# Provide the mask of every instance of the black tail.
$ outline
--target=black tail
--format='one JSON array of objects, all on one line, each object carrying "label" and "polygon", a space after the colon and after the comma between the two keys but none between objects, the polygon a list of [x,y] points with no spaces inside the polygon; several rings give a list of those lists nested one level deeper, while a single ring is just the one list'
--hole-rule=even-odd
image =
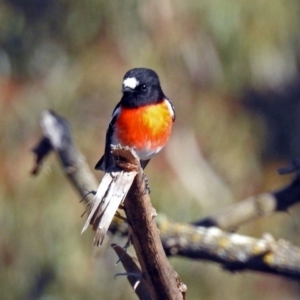
[{"label": "black tail", "polygon": [[[98,170],[104,171],[108,168],[106,167],[111,167],[109,166],[105,166],[105,156],[103,155],[100,160],[99,160],[95,166],[95,169]],[[141,166],[144,170],[148,164],[150,160],[150,159],[148,160],[140,161],[141,165]]]}]

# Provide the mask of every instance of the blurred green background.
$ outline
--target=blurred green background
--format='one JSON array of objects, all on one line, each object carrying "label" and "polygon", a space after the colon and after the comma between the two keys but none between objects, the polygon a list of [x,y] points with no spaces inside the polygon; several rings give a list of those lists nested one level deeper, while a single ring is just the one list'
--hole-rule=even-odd
[{"label": "blurred green background", "polygon": [[[125,277],[114,278],[114,274],[123,270],[109,246],[109,242],[126,243],[117,237],[107,238],[107,245],[99,250],[92,247],[93,231],[79,235],[85,219],[80,218],[84,208],[78,196],[65,178],[55,156],[49,157],[40,175],[32,178],[29,173],[33,166],[33,155],[30,151],[40,137],[39,119],[42,110],[50,108],[68,119],[72,127],[74,141],[81,150],[92,168],[102,154],[106,128],[113,109],[121,95],[121,80],[126,71],[134,67],[150,67],[158,72],[166,95],[173,101],[177,116],[170,142],[160,155],[153,159],[146,171],[152,190],[151,197],[156,209],[177,221],[195,221],[222,207],[251,195],[281,187],[291,179],[287,176],[279,176],[275,171],[300,153],[300,105],[299,52],[300,48],[299,15],[300,2],[295,0],[252,1],[230,0],[153,1],[51,0],[1,0],[0,5],[0,111],[1,115],[0,176],[0,299],[136,299]],[[172,257],[170,261],[188,288],[188,299],[295,299],[299,297],[299,289],[296,283],[275,276],[245,272],[237,274],[228,273],[215,264]],[[238,232],[257,237],[268,231],[276,238],[285,238],[299,246],[300,222],[298,218],[299,208],[295,207],[287,214],[277,214],[242,227]],[[102,176],[101,172],[94,172],[98,179]]]}]

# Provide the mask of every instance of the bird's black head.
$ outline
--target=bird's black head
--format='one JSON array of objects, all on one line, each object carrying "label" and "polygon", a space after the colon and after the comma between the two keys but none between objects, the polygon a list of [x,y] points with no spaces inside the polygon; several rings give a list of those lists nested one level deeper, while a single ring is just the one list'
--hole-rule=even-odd
[{"label": "bird's black head", "polygon": [[127,107],[139,107],[145,105],[157,103],[163,101],[165,97],[160,85],[160,81],[158,76],[153,70],[145,68],[136,68],[131,70],[126,73],[123,79],[123,86],[122,90],[123,94],[121,101],[122,106]]}]

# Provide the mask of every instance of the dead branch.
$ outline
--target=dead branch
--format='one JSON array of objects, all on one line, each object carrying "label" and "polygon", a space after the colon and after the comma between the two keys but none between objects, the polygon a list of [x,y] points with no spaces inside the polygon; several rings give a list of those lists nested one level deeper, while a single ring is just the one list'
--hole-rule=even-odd
[{"label": "dead branch", "polygon": [[[231,253],[220,241],[228,241],[228,245],[236,245],[230,242],[231,235],[228,233],[224,233],[225,239],[217,239],[211,244],[209,239],[203,239],[207,229],[192,225],[172,222],[160,215],[156,220],[159,228],[164,249],[170,255],[180,255],[193,259],[198,258],[218,262],[228,269],[233,270],[250,270],[276,274],[282,276],[299,279],[300,275],[298,257],[299,253],[299,249],[283,241],[274,242],[272,239],[272,249],[262,249],[261,256],[257,252],[253,253],[249,252],[248,256],[239,248],[241,252],[241,257],[254,257],[256,259],[242,260],[235,255],[228,255],[229,259],[225,260],[222,256],[222,253]],[[244,223],[265,215],[284,210],[297,203],[300,199],[300,183],[299,170],[295,178],[291,184],[277,191],[248,198],[235,205],[231,206],[195,223],[206,227],[213,226],[229,229],[235,228]],[[33,151],[37,154],[36,161],[36,165],[33,173],[37,173],[45,156],[52,150],[56,150],[59,157],[62,162],[66,175],[69,176],[68,170],[72,170],[72,182],[80,195],[84,195],[89,186],[91,190],[97,186],[96,180],[87,165],[83,165],[83,170],[81,165],[84,160],[79,152],[71,142],[71,137],[67,138],[69,142],[64,144],[66,147],[56,147],[54,131],[48,130],[47,127],[57,128],[61,131],[60,118],[54,112],[43,112],[43,118],[53,117],[59,121],[48,122],[43,121],[45,135]],[[113,232],[118,231],[120,222],[113,222],[110,228]],[[252,239],[252,245],[259,244],[259,240]],[[124,223],[121,223],[122,233],[125,234]],[[219,248],[216,248],[216,240],[219,240]],[[67,133],[70,134],[68,126],[62,128],[67,128]],[[266,239],[262,239],[262,244],[266,243]],[[243,213],[249,209],[250,213]],[[211,248],[217,249],[214,251],[210,251]],[[60,135],[62,138],[66,133]],[[233,208],[234,213],[230,213]],[[94,199],[91,196],[89,200]],[[65,167],[65,165],[72,168]]]},{"label": "dead branch", "polygon": [[142,275],[142,273],[141,268],[137,259],[132,257],[121,247],[115,244],[111,244],[112,247],[118,256],[120,261],[121,261],[127,273],[123,274],[117,274],[117,276],[120,275],[126,275],[130,284],[139,298],[139,299],[144,300],[152,300],[151,295],[147,284],[146,281]]},{"label": "dead branch", "polygon": [[226,230],[237,230],[237,228],[243,224],[247,223],[256,219],[260,217],[266,216],[276,211],[276,200],[272,193],[265,193],[261,194],[247,198],[235,204],[228,206],[213,213],[209,216],[202,219],[198,221],[193,222],[192,224],[197,226],[210,227],[214,226]]},{"label": "dead branch", "polygon": [[184,223],[174,223],[169,221],[165,218],[159,218],[160,235],[166,252],[170,255],[178,255],[198,259],[203,259],[216,262],[222,264],[224,268],[232,272],[249,270],[253,271],[257,271],[279,275],[299,280],[300,278],[300,249],[283,240],[275,241],[271,235],[265,234],[260,240],[237,234],[232,234],[222,231],[218,228],[214,227],[207,228],[201,227],[197,227]]},{"label": "dead branch", "polygon": [[53,150],[56,152],[61,163],[64,172],[82,198],[83,198],[86,203],[92,202],[94,198],[92,194],[88,194],[88,192],[94,189],[97,185],[97,181],[91,172],[89,167],[86,163],[85,158],[75,146],[72,141],[71,134],[68,122],[63,118],[56,114],[55,112],[46,110],[42,113],[41,124],[44,136],[42,138],[32,150],[36,155],[36,163],[31,173],[37,175],[46,156]]},{"label": "dead branch", "polygon": [[[99,246],[101,245],[104,239],[108,229],[119,207],[123,202],[128,192],[137,173],[137,170],[133,168],[124,170],[119,169],[115,168],[114,170],[105,173],[95,195],[95,197],[90,209],[88,217],[82,230],[83,233],[91,223],[96,231],[94,241],[94,245]],[[112,153],[116,153],[122,150],[115,146]]]},{"label": "dead branch", "polygon": [[241,225],[261,217],[267,216],[273,213],[281,211],[285,211],[290,207],[300,201],[300,175],[298,171],[291,184],[279,190],[269,193],[265,193],[250,197],[235,204],[222,209],[203,219],[191,223],[194,225],[208,227],[214,226],[226,230],[235,230]]},{"label": "dead branch", "polygon": [[183,296],[186,290],[186,286],[181,282],[178,275],[171,266],[168,261],[160,239],[158,230],[155,222],[156,212],[152,206],[149,195],[146,191],[143,170],[140,165],[139,159],[135,155],[135,163],[138,168],[138,172],[124,202],[124,207],[130,229],[130,236],[142,269],[143,275],[149,287],[152,299],[184,299]]},{"label": "dead branch", "polygon": [[[120,189],[123,197],[116,197],[121,200],[126,196],[127,191],[123,192],[120,188],[123,173],[133,171],[133,176],[134,180],[131,186],[124,204],[126,216],[130,227],[130,236],[138,258],[140,263],[143,277],[148,286],[151,299],[163,300],[170,299],[184,299],[184,295],[186,290],[186,285],[182,284],[177,274],[170,265],[163,248],[159,237],[159,233],[154,220],[155,214],[145,187],[143,171],[138,158],[133,150],[117,147],[116,149],[112,149],[112,153],[115,158],[117,165],[122,170],[116,172],[113,177],[111,173],[106,174],[108,179],[106,180],[104,185],[105,189],[101,189],[101,184],[97,191],[90,215],[84,229],[94,220],[98,218],[99,205],[100,207],[100,224],[101,222],[101,216],[106,216],[104,219],[104,225],[97,228],[105,235],[107,228],[119,205],[122,201],[117,202],[117,207],[111,200]],[[43,152],[46,138],[53,149],[57,151],[62,163],[73,183],[81,190],[81,185],[76,174],[78,170],[74,156],[78,154],[72,142],[68,125],[66,121],[52,112],[47,111],[43,113],[42,122],[42,127],[45,135],[42,139],[43,147],[39,146],[35,147],[34,151],[37,155],[36,161],[37,165],[34,169],[37,171],[45,155],[51,151],[50,147]],[[110,199],[106,203],[102,203],[106,198]],[[68,154],[68,148],[71,152],[69,158]],[[115,184],[115,189],[110,188]],[[107,209],[109,213],[105,215]]]}]

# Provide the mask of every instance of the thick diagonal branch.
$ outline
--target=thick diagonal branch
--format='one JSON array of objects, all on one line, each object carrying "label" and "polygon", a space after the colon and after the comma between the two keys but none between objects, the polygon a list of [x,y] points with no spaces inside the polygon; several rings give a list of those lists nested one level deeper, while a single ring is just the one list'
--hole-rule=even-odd
[{"label": "thick diagonal branch", "polygon": [[152,206],[149,195],[147,192],[144,180],[144,174],[137,157],[136,159],[136,163],[138,167],[138,172],[124,202],[124,207],[128,223],[130,227],[130,236],[138,258],[139,263],[140,263],[143,275],[147,282],[151,293],[152,299],[170,300],[183,299],[186,288],[184,284],[182,284],[177,274],[170,264],[167,258],[161,242],[158,229],[155,222],[156,212]]}]

